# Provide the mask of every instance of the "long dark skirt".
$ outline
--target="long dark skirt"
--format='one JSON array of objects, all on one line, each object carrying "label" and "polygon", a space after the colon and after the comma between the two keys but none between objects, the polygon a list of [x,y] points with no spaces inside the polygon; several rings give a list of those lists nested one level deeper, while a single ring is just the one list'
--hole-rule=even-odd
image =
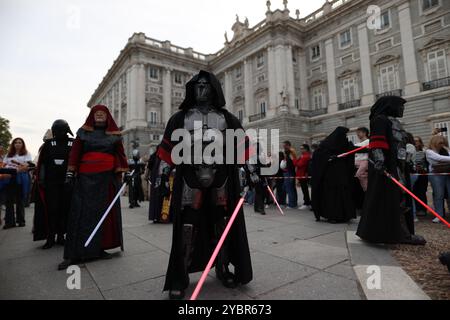
[{"label": "long dark skirt", "polygon": [[83,174],[79,174],[74,187],[70,213],[68,219],[66,243],[64,253],[64,258],[73,260],[80,259],[91,259],[98,258],[103,250],[113,249],[119,247],[123,250],[122,220],[121,216],[120,198],[116,203],[88,247],[84,247],[85,243],[110,204],[120,187],[120,183],[113,172],[101,172],[103,173]]}]

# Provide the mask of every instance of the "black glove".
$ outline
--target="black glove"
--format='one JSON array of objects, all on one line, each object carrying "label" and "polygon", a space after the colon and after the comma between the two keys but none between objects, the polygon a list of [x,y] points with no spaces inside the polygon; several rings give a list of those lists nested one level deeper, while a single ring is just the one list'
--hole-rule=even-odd
[{"label": "black glove", "polygon": [[74,172],[70,171],[67,171],[66,175],[65,184],[69,186],[73,186],[75,179],[75,177]]},{"label": "black glove", "polygon": [[164,174],[162,175],[156,179],[155,185],[155,189],[159,190],[160,195],[166,198],[167,198],[170,196],[170,192],[169,177],[166,175]]},{"label": "black glove", "polygon": [[383,150],[379,149],[374,149],[372,152],[373,159],[373,163],[375,170],[379,173],[384,175],[384,174],[386,170],[385,164],[385,160]]},{"label": "black glove", "polygon": [[130,183],[132,179],[132,175],[130,173],[126,173],[123,178],[123,182],[124,184],[128,184]]},{"label": "black glove", "polygon": [[336,160],[339,159],[337,155],[332,155],[329,159],[329,160],[327,161],[332,162]]}]

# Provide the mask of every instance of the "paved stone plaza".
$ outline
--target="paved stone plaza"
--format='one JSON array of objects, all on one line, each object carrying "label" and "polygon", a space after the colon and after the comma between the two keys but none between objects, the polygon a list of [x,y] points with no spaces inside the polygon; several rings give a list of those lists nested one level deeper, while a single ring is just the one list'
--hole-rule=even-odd
[{"label": "paved stone plaza", "polygon": [[[31,230],[33,209],[26,209],[27,227],[0,231],[0,299],[167,299],[167,295],[162,290],[171,244],[172,225],[154,225],[147,220],[148,202],[144,203],[142,208],[131,210],[126,207],[128,199],[122,198],[125,252],[116,252],[113,259],[93,262],[83,265],[81,269],[81,290],[68,290],[65,284],[69,275],[64,271],[57,271],[57,265],[62,260],[63,248],[59,246],[47,251],[40,250],[41,242],[32,242]],[[255,214],[251,206],[245,205],[245,214],[255,279],[248,286],[233,290],[224,288],[211,272],[199,299],[265,299],[269,300],[302,299],[360,299],[364,296],[360,292],[354,272],[350,264],[345,238],[346,231],[356,229],[356,223],[348,225],[333,225],[325,223],[316,223],[311,211],[286,210],[286,216],[282,216],[274,209],[269,209],[266,216]],[[196,274],[191,277],[191,283],[197,282],[201,274]]]}]

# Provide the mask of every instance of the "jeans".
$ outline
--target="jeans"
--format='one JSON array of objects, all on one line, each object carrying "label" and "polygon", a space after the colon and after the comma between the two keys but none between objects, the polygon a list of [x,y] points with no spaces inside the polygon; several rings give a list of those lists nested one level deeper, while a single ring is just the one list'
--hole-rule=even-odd
[{"label": "jeans", "polygon": [[309,191],[308,179],[300,179],[300,184],[303,195],[304,201],[304,205],[306,206],[310,206],[311,204],[310,196]]},{"label": "jeans", "polygon": [[295,179],[289,178],[295,176],[288,173],[284,173],[285,178],[284,181],[284,185],[288,198],[288,206],[291,208],[296,208],[298,205],[298,197],[295,183]]},{"label": "jeans", "polygon": [[282,179],[277,179],[276,182],[275,186],[276,192],[276,196],[277,200],[280,205],[286,205],[286,192],[284,188],[284,180]]},{"label": "jeans", "polygon": [[429,180],[431,183],[433,191],[433,197],[434,207],[437,213],[442,217],[444,217],[444,198],[446,187],[449,192],[450,190],[450,177],[448,176],[431,176],[430,175]]}]

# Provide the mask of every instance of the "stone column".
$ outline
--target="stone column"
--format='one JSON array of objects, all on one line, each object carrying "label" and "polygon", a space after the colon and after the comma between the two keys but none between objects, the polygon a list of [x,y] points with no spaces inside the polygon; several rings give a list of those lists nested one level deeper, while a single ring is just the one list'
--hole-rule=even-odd
[{"label": "stone column", "polygon": [[138,127],[146,127],[147,125],[146,117],[145,92],[145,66],[142,64],[134,64],[129,70],[127,74],[128,80],[127,108],[127,127],[130,129]]},{"label": "stone column", "polygon": [[360,58],[361,68],[362,86],[363,86],[362,90],[361,105],[373,105],[375,99],[374,94],[372,76],[372,67],[370,55],[367,26],[366,23],[364,23],[358,26],[358,34],[359,40]]},{"label": "stone column", "polygon": [[172,102],[172,88],[171,69],[166,67],[163,71],[163,98],[162,117],[162,121],[165,125],[168,122],[171,116]]},{"label": "stone column", "polygon": [[410,2],[405,2],[398,7],[401,39],[403,55],[403,59],[405,72],[405,78],[406,82],[405,87],[405,95],[410,95],[418,93],[421,91],[417,68],[416,53],[413,36],[412,30],[412,26],[410,8]]},{"label": "stone column", "polygon": [[120,75],[118,83],[119,90],[118,91],[118,98],[119,102],[118,107],[118,116],[117,123],[120,128],[122,121],[122,85],[121,83],[122,75]]},{"label": "stone column", "polygon": [[273,47],[268,47],[267,51],[268,69],[268,75],[269,97],[268,116],[273,116],[276,112],[276,108],[278,107],[277,102],[277,96],[278,94],[276,86],[276,77],[275,56],[275,52]]},{"label": "stone column", "polygon": [[296,99],[295,90],[295,83],[294,70],[293,59],[292,46],[289,45],[285,47],[285,60],[286,80],[288,96],[288,101],[289,109],[291,114],[298,114],[298,110],[295,107],[295,97]]},{"label": "stone column", "polygon": [[256,114],[255,109],[254,102],[253,87],[252,68],[252,64],[251,60],[246,59],[244,62],[244,83],[245,105],[245,118],[247,118],[255,114]]},{"label": "stone column", "polygon": [[309,100],[309,96],[307,82],[307,75],[306,58],[306,54],[305,50],[299,50],[298,57],[299,76],[300,80],[300,106],[302,110],[308,110],[310,109]]},{"label": "stone column", "polygon": [[224,86],[225,94],[226,104],[228,111],[232,112],[233,113],[235,112],[233,104],[233,96],[232,79],[232,75],[230,71],[226,71],[225,74],[224,82]]},{"label": "stone column", "polygon": [[276,79],[275,85],[276,91],[276,108],[280,107],[283,103],[282,99],[281,94],[283,90],[287,90],[286,75],[286,66],[285,61],[286,55],[284,50],[284,46],[280,45],[275,48],[275,57]]},{"label": "stone column", "polygon": [[335,60],[334,53],[333,38],[332,38],[325,41],[326,57],[327,73],[329,101],[328,106],[328,112],[331,113],[338,111],[337,90],[336,85],[336,81]]}]

